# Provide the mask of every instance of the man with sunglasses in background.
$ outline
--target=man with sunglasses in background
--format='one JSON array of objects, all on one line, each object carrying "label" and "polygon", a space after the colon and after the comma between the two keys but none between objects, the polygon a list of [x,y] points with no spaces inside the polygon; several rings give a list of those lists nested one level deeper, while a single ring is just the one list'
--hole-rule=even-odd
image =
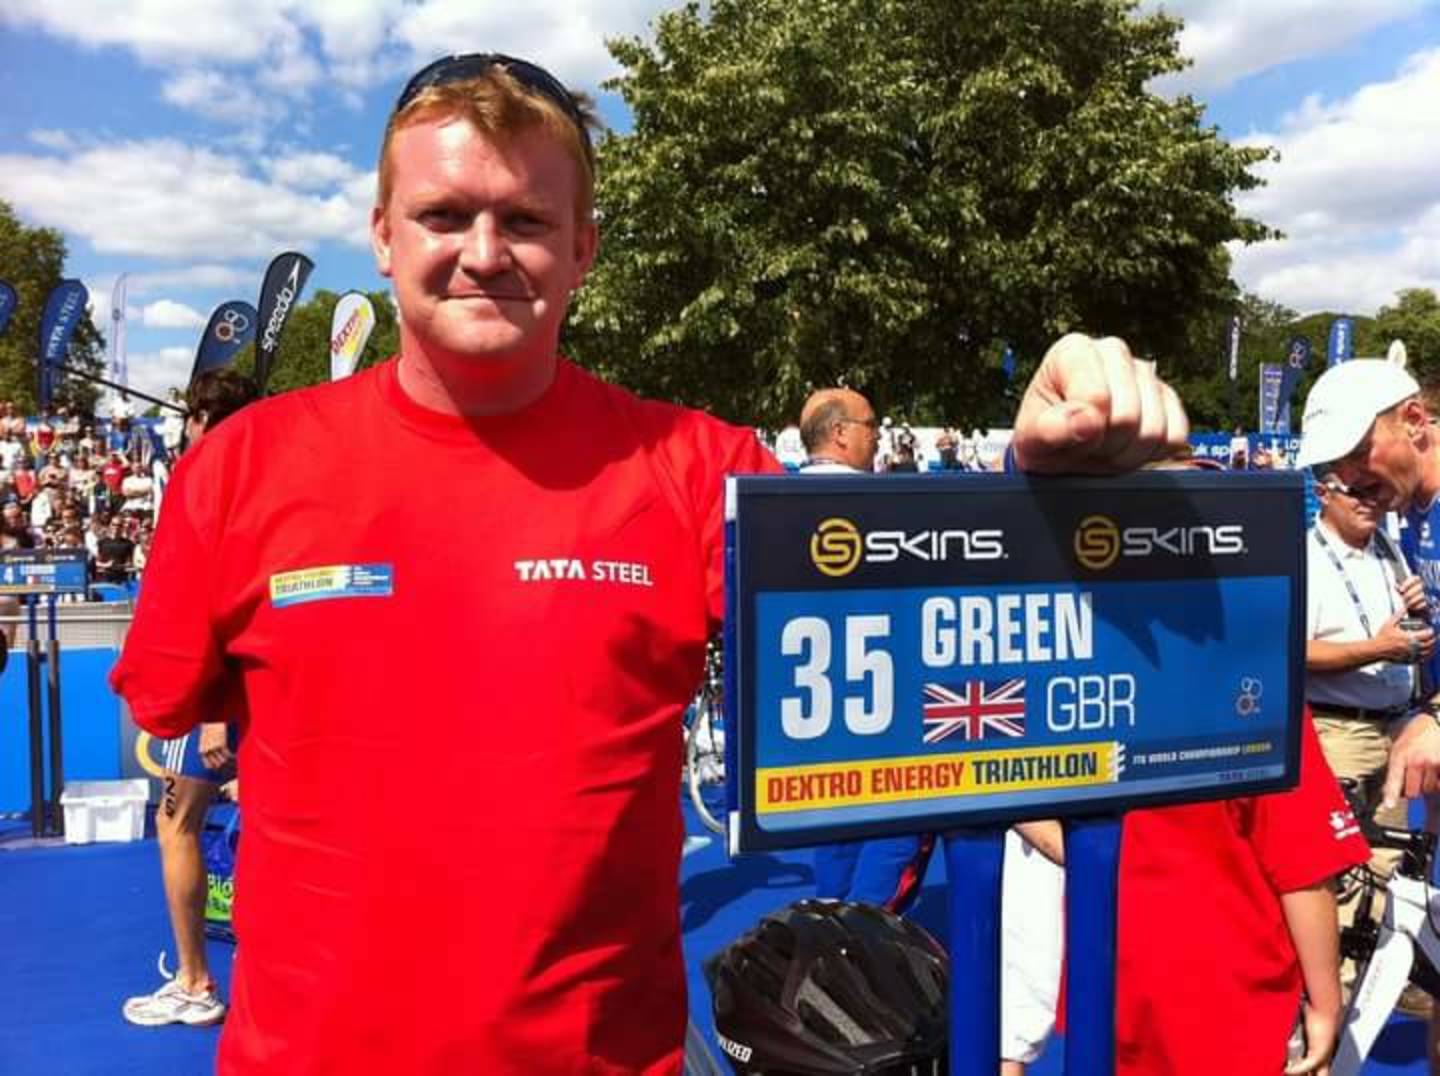
[{"label": "man with sunglasses in background", "polygon": [[[1394,510],[1406,516],[1401,545],[1422,579],[1440,581],[1430,550],[1431,514],[1440,498],[1440,441],[1415,379],[1400,366],[1381,359],[1354,359],[1329,368],[1314,384],[1306,398],[1297,466],[1313,468],[1318,479],[1336,484],[1375,515]],[[1440,718],[1434,713],[1433,683],[1423,684],[1418,711],[1393,740],[1382,796],[1382,809],[1397,806],[1403,798],[1440,791]],[[1440,588],[1427,581],[1428,608],[1434,611]]]},{"label": "man with sunglasses in background", "polygon": [[[1404,801],[1380,807],[1393,733],[1408,719],[1421,664],[1435,653],[1435,632],[1422,620],[1427,604],[1419,577],[1410,572],[1398,547],[1384,529],[1384,512],[1373,499],[1361,498],[1331,473],[1316,483],[1322,510],[1307,539],[1307,634],[1305,694],[1326,759],[1337,777],[1357,781],[1362,798],[1381,824],[1405,829],[1407,820]],[[1369,865],[1386,878],[1392,873],[1401,855],[1389,849],[1374,849]],[[1339,913],[1342,927],[1354,921],[1358,891],[1340,894]],[[1354,979],[1353,966],[1347,964],[1343,981]]]},{"label": "man with sunglasses in background", "polygon": [[[779,468],[750,431],[608,386],[558,355],[561,321],[597,252],[590,106],[532,63],[489,54],[447,58],[424,69],[403,90],[385,131],[370,235],[380,271],[391,278],[401,317],[400,354],[352,378],[264,400],[209,436],[177,466],[127,646],[112,678],[143,728],[174,737],[207,713],[243,712],[246,825],[236,876],[235,927],[240,943],[218,1070],[222,1073],[671,1073],[679,1071],[687,1012],[679,922],[681,718],[722,611],[723,475]],[[1129,469],[1184,442],[1188,427],[1177,397],[1119,341],[1069,336],[1050,350],[1022,402],[1013,449],[1019,467],[1040,471]]]}]

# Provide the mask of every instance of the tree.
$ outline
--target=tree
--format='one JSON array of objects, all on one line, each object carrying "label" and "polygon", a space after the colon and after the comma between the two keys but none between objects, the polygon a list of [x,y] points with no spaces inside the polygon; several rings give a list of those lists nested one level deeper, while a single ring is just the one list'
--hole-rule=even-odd
[{"label": "tree", "polygon": [[[47,298],[65,276],[66,246],[60,232],[49,228],[30,228],[22,223],[8,204],[0,200],[0,280],[8,281],[17,291],[17,304],[5,332],[0,337],[0,399],[11,400],[26,414],[36,413],[36,365],[38,356],[40,323]],[[103,339],[88,317],[80,320],[69,347],[67,364],[99,375],[103,366]],[[72,376],[57,379],[56,401],[70,404],[78,413],[91,414],[99,394],[94,384]]]},{"label": "tree", "polygon": [[[1162,360],[1163,372],[1182,396],[1193,427],[1198,430],[1255,429],[1257,421],[1259,365],[1285,361],[1287,344],[1299,315],[1294,310],[1245,292],[1232,309],[1222,309],[1196,322],[1185,350],[1193,359],[1177,371],[1167,359]],[[1239,314],[1242,326],[1236,381],[1230,382],[1228,374],[1229,324],[1232,315]]]},{"label": "tree", "polygon": [[[268,394],[276,394],[290,389],[324,382],[330,379],[329,356],[330,332],[334,309],[341,296],[321,288],[307,301],[294,308],[282,333],[267,389]],[[357,364],[358,369],[398,351],[398,323],[394,307],[387,291],[367,292],[375,311],[376,325]],[[254,351],[252,344],[236,358],[235,367],[248,373],[253,373]]]},{"label": "tree", "polygon": [[600,259],[574,307],[565,346],[581,361],[644,393],[702,405],[726,416],[776,426],[791,420],[810,387],[847,382],[897,417],[979,424],[1009,413],[997,356],[1007,340],[1027,367],[1057,335],[1074,328],[1122,334],[1143,354],[1180,354],[1196,322],[1235,299],[1224,241],[1264,239],[1267,229],[1236,214],[1229,197],[1258,183],[1248,169],[1269,151],[1227,146],[1189,98],[1166,101],[1145,91],[1149,79],[1181,67],[1173,18],[1135,15],[1130,0],[974,0],[964,5],[928,0],[716,0],[705,13],[694,3],[657,19],[653,46],[628,38],[608,47],[626,71],[611,83],[633,112],[633,133],[606,137],[599,150]]},{"label": "tree", "polygon": [[1433,384],[1440,375],[1440,299],[1433,290],[1420,288],[1400,290],[1394,305],[1381,307],[1367,333],[1357,333],[1357,342],[1365,349],[1358,354],[1385,356],[1391,340],[1400,339],[1405,343],[1409,369],[1424,384]]}]

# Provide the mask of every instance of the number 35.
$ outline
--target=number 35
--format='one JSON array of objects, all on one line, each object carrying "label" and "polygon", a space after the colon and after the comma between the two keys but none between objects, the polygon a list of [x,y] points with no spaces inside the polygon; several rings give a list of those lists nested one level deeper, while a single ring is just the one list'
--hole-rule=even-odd
[{"label": "number 35", "polygon": [[[827,732],[832,721],[834,692],[831,681],[832,635],[830,623],[823,618],[806,616],[789,620],[782,630],[781,651],[784,656],[803,658],[794,670],[794,685],[802,694],[781,697],[781,727],[788,738],[804,740],[818,738]],[[869,645],[875,640],[888,638],[890,630],[889,615],[848,615],[844,620],[845,648],[844,680],[848,684],[868,685],[868,693],[843,697],[843,718],[848,731],[861,735],[884,733],[893,719],[894,672],[893,659],[887,650]]]}]

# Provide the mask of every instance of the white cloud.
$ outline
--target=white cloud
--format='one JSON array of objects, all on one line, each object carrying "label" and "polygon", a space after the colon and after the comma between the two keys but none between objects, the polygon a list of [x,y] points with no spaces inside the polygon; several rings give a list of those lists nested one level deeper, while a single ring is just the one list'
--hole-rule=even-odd
[{"label": "white cloud", "polygon": [[1161,80],[1157,88],[1164,92],[1202,92],[1226,87],[1249,75],[1302,58],[1321,55],[1360,38],[1378,27],[1421,13],[1429,0],[1286,0],[1144,0],[1142,10],[1162,9],[1185,20],[1180,40],[1181,51],[1195,63],[1184,73]]},{"label": "white cloud", "polygon": [[[202,106],[213,119],[244,112],[242,95],[214,69],[222,67],[251,76],[269,88],[293,94],[328,79],[348,91],[400,80],[419,64],[448,53],[485,49],[536,58],[565,81],[592,90],[616,69],[603,43],[607,36],[643,34],[650,20],[668,5],[658,0],[581,0],[554,7],[481,5],[469,0],[191,0],[7,0],[0,8],[0,23],[36,29],[91,48],[126,48],[143,62],[173,72],[166,96],[187,107]],[[200,89],[206,86],[222,91],[219,105]]]},{"label": "white cloud", "polygon": [[279,185],[305,190],[323,189],[347,182],[355,175],[356,169],[343,159],[330,153],[316,152],[299,152],[268,161],[265,166],[272,180]]},{"label": "white cloud", "polygon": [[[197,264],[151,271],[127,272],[126,299],[134,300],[163,291],[171,291],[181,288],[193,292],[225,292],[245,294],[258,288],[261,275],[260,267],[247,270],[234,266],[211,264]],[[96,301],[103,299],[107,314],[118,274],[105,274],[86,279],[85,284]],[[127,304],[127,317],[139,321],[144,308]]]},{"label": "white cloud", "polygon": [[1368,85],[1349,97],[1329,102],[1316,97],[1301,104],[1278,131],[1257,133],[1251,140],[1276,146],[1281,159],[1255,169],[1269,184],[1236,199],[1241,211],[1283,230],[1287,239],[1236,251],[1236,275],[1248,289],[1301,310],[1332,309],[1368,312],[1389,301],[1403,287],[1436,287],[1440,282],[1440,187],[1435,181],[1440,165],[1440,48],[1410,56],[1392,80]]},{"label": "white cloud", "polygon": [[8,0],[0,9],[0,20],[24,27],[34,27],[93,48],[116,46],[128,48],[144,61],[157,64],[204,59],[227,64],[264,60],[274,42],[291,28],[285,9],[291,4],[266,0],[238,3],[227,0],[64,0]]},{"label": "white cloud", "polygon": [[11,203],[23,218],[88,240],[100,253],[175,258],[230,259],[267,257],[280,250],[332,239],[361,248],[368,244],[368,216],[373,196],[372,172],[354,169],[324,190],[303,190],[253,176],[236,159],[169,139],[93,146],[66,158],[0,154],[0,197]]},{"label": "white cloud", "polygon": [[50,149],[62,151],[67,151],[75,148],[75,142],[71,134],[65,130],[43,129],[37,129],[29,132],[28,137],[32,142]]},{"label": "white cloud", "polygon": [[127,292],[132,296],[144,296],[160,289],[180,285],[195,289],[222,290],[259,289],[259,271],[246,271],[233,266],[210,264],[201,264],[160,271],[131,273]]},{"label": "white cloud", "polygon": [[248,126],[266,123],[278,115],[278,106],[272,98],[262,97],[253,90],[246,79],[210,70],[183,70],[162,85],[162,96],[168,102],[214,120]]},{"label": "white cloud", "polygon": [[203,328],[207,319],[197,311],[185,304],[170,299],[162,299],[144,306],[142,313],[142,321],[147,328],[174,329]]},{"label": "white cloud", "polygon": [[305,10],[306,18],[319,34],[324,53],[333,62],[353,64],[366,70],[388,39],[391,26],[405,16],[403,0],[371,0],[365,3],[354,0],[309,0]]},{"label": "white cloud", "polygon": [[155,351],[137,353],[132,351],[127,356],[128,383],[130,387],[158,398],[167,399],[172,388],[183,389],[187,382],[194,362],[195,350],[193,346],[165,346]]}]

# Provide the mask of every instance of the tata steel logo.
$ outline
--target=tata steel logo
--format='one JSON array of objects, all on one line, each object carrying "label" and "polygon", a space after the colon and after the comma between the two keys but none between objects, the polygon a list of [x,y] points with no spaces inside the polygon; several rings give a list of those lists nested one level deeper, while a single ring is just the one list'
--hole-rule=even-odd
[{"label": "tata steel logo", "polygon": [[1121,545],[1120,532],[1114,521],[1105,516],[1093,515],[1082,520],[1074,535],[1074,550],[1077,558],[1084,567],[1097,571],[1106,569],[1119,557]]},{"label": "tata steel logo", "polygon": [[810,557],[819,571],[828,576],[837,577],[848,575],[863,561],[870,564],[891,563],[906,558],[929,562],[942,562],[952,560],[994,560],[1006,557],[1003,531],[996,529],[931,529],[914,531],[892,530],[871,530],[862,533],[852,522],[844,518],[832,517],[821,522],[810,537]]},{"label": "tata steel logo", "polygon": [[1096,571],[1106,570],[1119,558],[1208,556],[1213,557],[1243,555],[1246,551],[1243,526],[1238,524],[1181,526],[1165,528],[1146,526],[1119,528],[1113,520],[1102,515],[1084,517],[1075,531],[1073,545],[1076,558],[1083,567]]},{"label": "tata steel logo", "polygon": [[810,538],[810,551],[812,560],[819,571],[828,576],[835,577],[845,576],[855,569],[859,563],[863,552],[863,538],[852,522],[842,518],[829,518],[820,523]]}]

